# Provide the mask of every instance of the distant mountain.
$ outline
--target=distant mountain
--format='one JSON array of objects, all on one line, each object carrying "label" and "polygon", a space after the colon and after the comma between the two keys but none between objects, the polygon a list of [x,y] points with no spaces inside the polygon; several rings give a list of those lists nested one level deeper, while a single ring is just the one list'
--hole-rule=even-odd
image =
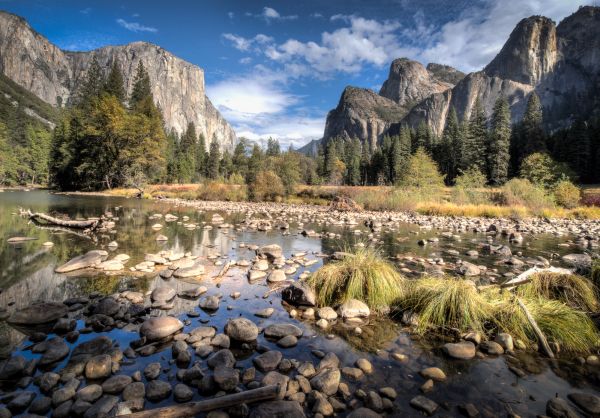
[{"label": "distant mountain", "polygon": [[570,126],[576,116],[585,116],[600,108],[600,7],[585,6],[558,24],[545,17],[533,16],[520,21],[499,53],[483,70],[466,75],[451,67],[430,63],[426,68],[419,63],[402,57],[391,63],[389,75],[378,94],[366,89],[346,87],[336,108],[329,112],[322,142],[334,137],[357,138],[373,146],[385,136],[397,134],[403,124],[415,127],[424,120],[436,135],[442,135],[450,109],[454,107],[460,119],[468,118],[478,99],[490,117],[494,103],[502,95],[508,99],[513,121],[519,121],[522,117],[529,95],[535,91],[541,99],[545,116],[545,127],[549,130]]},{"label": "distant mountain", "polygon": [[235,146],[236,136],[234,131],[212,104],[205,93],[204,73],[202,69],[177,57],[160,47],[146,42],[136,42],[121,46],[108,46],[87,52],[75,52],[62,50],[33,30],[23,18],[4,12],[0,12],[0,73],[45,102],[53,106],[60,107],[72,102],[92,60],[96,58],[106,75],[109,71],[114,61],[118,60],[127,91],[131,91],[136,68],[141,60],[149,75],[155,100],[161,109],[167,127],[181,133],[185,130],[189,122],[194,122],[197,132],[202,133],[208,143],[215,137],[223,148],[231,149]]}]

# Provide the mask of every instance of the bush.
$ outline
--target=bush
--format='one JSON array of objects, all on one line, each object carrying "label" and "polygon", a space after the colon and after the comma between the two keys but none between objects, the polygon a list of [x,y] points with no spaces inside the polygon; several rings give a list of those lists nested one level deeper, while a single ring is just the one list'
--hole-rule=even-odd
[{"label": "bush", "polygon": [[510,206],[525,206],[532,209],[537,210],[548,207],[554,206],[554,204],[551,197],[547,195],[545,191],[542,187],[532,184],[529,180],[514,178],[506,183],[502,188],[502,195],[503,203]]},{"label": "bush", "polygon": [[542,297],[562,302],[573,308],[584,311],[597,311],[598,305],[594,284],[588,279],[579,275],[550,273],[542,272],[533,275],[530,282],[524,285],[519,286],[516,290],[516,294],[529,298]]},{"label": "bush", "polygon": [[584,196],[581,202],[584,206],[591,206],[600,207],[600,194],[595,194],[589,193],[591,194],[584,194]]},{"label": "bush", "polygon": [[357,299],[363,301],[373,310],[377,311],[385,309],[403,295],[406,280],[391,263],[383,259],[373,249],[361,249],[348,255],[341,260],[328,263],[319,269],[307,279],[307,283],[316,290],[317,301],[320,306],[334,306],[342,303],[350,299]]},{"label": "bush", "polygon": [[581,194],[580,189],[568,180],[561,180],[554,186],[553,193],[557,204],[568,209],[570,209],[578,206],[581,198]]},{"label": "bush", "polygon": [[453,190],[452,197],[453,202],[459,204],[484,204],[490,202],[488,191],[485,189],[487,178],[478,168],[473,166],[460,173],[455,180],[455,186]]},{"label": "bush", "polygon": [[521,176],[536,185],[548,188],[553,186],[558,181],[561,179],[576,179],[576,175],[566,164],[556,162],[547,153],[534,153],[526,157],[521,164],[520,171]]},{"label": "bush", "polygon": [[212,180],[214,181],[207,181],[200,186],[196,197],[201,200],[212,201],[243,201],[247,200],[247,187],[243,185],[228,184]]},{"label": "bush", "polygon": [[256,201],[275,201],[280,199],[285,196],[285,188],[279,176],[274,171],[268,170],[258,171],[254,182],[250,186],[251,197]]},{"label": "bush", "polygon": [[437,165],[433,159],[427,153],[423,148],[419,148],[409,160],[408,167],[406,171],[403,175],[400,181],[400,186],[409,187],[417,189],[422,188],[428,189],[443,188],[444,186],[444,177],[440,173]]}]

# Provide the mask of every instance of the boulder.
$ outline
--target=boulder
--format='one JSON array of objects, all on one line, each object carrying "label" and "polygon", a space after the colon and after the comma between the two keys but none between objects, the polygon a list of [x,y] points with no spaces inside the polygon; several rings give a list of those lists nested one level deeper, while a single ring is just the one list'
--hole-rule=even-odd
[{"label": "boulder", "polygon": [[193,265],[189,267],[179,268],[175,271],[173,275],[177,278],[187,278],[194,277],[202,275],[205,271],[204,265],[197,261]]},{"label": "boulder", "polygon": [[275,400],[277,401],[264,402],[255,407],[251,412],[249,418],[305,418],[306,416],[301,405],[297,401]]},{"label": "boulder", "polygon": [[20,326],[33,326],[47,324],[54,322],[60,318],[67,314],[68,310],[67,306],[61,303],[49,302],[41,302],[39,303],[34,303],[22,309],[16,311],[11,315],[7,321],[10,324]]},{"label": "boulder", "polygon": [[341,377],[341,373],[339,369],[326,369],[321,372],[310,380],[311,387],[319,391],[328,396],[332,396],[337,392]]},{"label": "boulder", "polygon": [[253,359],[253,363],[259,371],[265,373],[274,370],[276,370],[283,357],[282,353],[276,350],[272,350],[264,353],[258,356]]},{"label": "boulder", "polygon": [[108,252],[101,250],[93,250],[81,255],[76,257],[72,259],[66,263],[56,268],[54,272],[61,273],[65,273],[77,270],[82,269],[93,267],[102,262],[108,257]]},{"label": "boulder", "polygon": [[350,299],[342,304],[339,309],[339,314],[342,318],[346,319],[359,318],[367,318],[370,314],[370,310],[368,306],[364,302],[354,299]]},{"label": "boulder", "polygon": [[290,304],[298,306],[300,305],[307,306],[315,306],[316,302],[316,298],[315,294],[313,290],[309,285],[304,282],[294,282],[293,284],[284,289],[281,294],[283,300]]},{"label": "boulder", "polygon": [[445,354],[452,358],[464,360],[468,360],[474,358],[476,353],[476,347],[472,342],[468,341],[464,341],[457,343],[448,343],[443,346],[443,350]]},{"label": "boulder", "polygon": [[296,337],[300,337],[303,335],[303,331],[295,325],[286,323],[280,324],[272,324],[268,326],[264,329],[264,335],[269,338],[280,339],[286,336],[291,335]]},{"label": "boulder", "polygon": [[256,250],[256,254],[260,257],[265,257],[271,262],[282,257],[283,255],[282,248],[278,245],[272,244],[270,245],[262,246]]},{"label": "boulder", "polygon": [[284,271],[280,269],[274,269],[269,275],[267,279],[268,282],[275,283],[279,282],[286,281],[286,276]]},{"label": "boulder", "polygon": [[151,294],[151,300],[154,302],[164,303],[173,300],[176,295],[176,291],[172,288],[162,286],[164,287],[158,287],[153,290]]},{"label": "boulder", "polygon": [[253,341],[257,339],[259,330],[257,326],[251,321],[245,318],[236,318],[228,321],[225,327],[225,332],[231,339],[242,342],[249,342]]},{"label": "boulder", "polygon": [[183,328],[183,323],[175,317],[166,316],[164,317],[155,317],[147,319],[142,325],[140,329],[140,335],[147,338],[147,340],[152,341],[159,340],[169,336],[177,332]]},{"label": "boulder", "polygon": [[87,379],[100,379],[105,378],[110,376],[112,371],[112,358],[106,354],[102,354],[97,356],[93,357],[86,363],[85,370],[85,375]]},{"label": "boulder", "polygon": [[457,272],[462,275],[466,277],[478,276],[482,273],[481,272],[480,268],[476,265],[472,263],[466,261],[462,261],[462,262],[457,268]]}]

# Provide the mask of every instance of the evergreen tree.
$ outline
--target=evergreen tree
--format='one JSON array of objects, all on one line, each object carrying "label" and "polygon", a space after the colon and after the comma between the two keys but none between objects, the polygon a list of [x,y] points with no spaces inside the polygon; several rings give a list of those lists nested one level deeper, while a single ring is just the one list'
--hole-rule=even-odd
[{"label": "evergreen tree", "polygon": [[246,177],[246,183],[251,184],[255,182],[257,174],[261,169],[263,163],[264,157],[263,152],[261,148],[258,144],[254,144],[252,150],[250,157],[248,159],[248,165]]},{"label": "evergreen tree", "polygon": [[104,87],[105,92],[114,96],[121,102],[124,102],[126,98],[126,94],[123,77],[122,73],[119,67],[119,62],[116,58],[113,63]]},{"label": "evergreen tree", "polygon": [[233,155],[232,157],[233,171],[245,177],[246,177],[248,162],[247,151],[248,153],[248,141],[244,138],[240,138],[234,149]]},{"label": "evergreen tree", "polygon": [[224,179],[228,179],[233,172],[233,167],[232,156],[229,151],[225,150],[223,153],[219,166],[219,170],[220,174]]},{"label": "evergreen tree", "polygon": [[496,185],[501,185],[507,181],[510,161],[510,155],[511,121],[510,110],[508,102],[505,97],[499,97],[495,104],[492,117],[488,156],[489,176],[490,183]]},{"label": "evergreen tree", "polygon": [[211,143],[208,160],[207,169],[207,176],[211,179],[217,179],[219,175],[220,164],[221,156],[218,141],[214,137]]},{"label": "evergreen tree", "polygon": [[[426,148],[430,142],[430,130],[426,122],[423,119],[418,125],[412,141],[412,152],[414,153],[419,148]],[[428,149],[427,147],[427,151],[431,151]]]},{"label": "evergreen tree", "polygon": [[547,150],[543,128],[543,118],[542,107],[538,95],[534,92],[532,92],[528,100],[526,110],[521,123],[522,147],[521,158],[519,158],[519,163],[527,155],[537,152],[546,152]]},{"label": "evergreen tree", "polygon": [[406,126],[402,126],[400,130],[399,136],[394,137],[393,140],[391,156],[391,166],[392,170],[391,183],[397,183],[406,171],[411,154],[411,140],[410,129]]},{"label": "evergreen tree", "polygon": [[132,91],[129,100],[129,107],[133,109],[137,107],[149,98],[153,103],[153,99],[152,95],[149,76],[144,66],[142,61],[140,60],[138,64],[134,78]]},{"label": "evergreen tree", "polygon": [[576,172],[581,181],[590,181],[589,163],[593,155],[591,147],[591,142],[586,123],[581,118],[577,118],[573,124],[569,129],[565,139],[566,147],[564,161],[568,163],[572,170]]},{"label": "evergreen tree", "polygon": [[267,142],[267,146],[266,155],[269,156],[276,156],[280,155],[281,151],[279,141],[277,140],[278,139],[268,138]]},{"label": "evergreen tree", "polygon": [[473,166],[483,172],[487,172],[486,156],[487,140],[487,125],[485,112],[478,98],[471,112],[471,116],[469,120],[467,133],[462,151],[462,162],[461,167],[468,168]]},{"label": "evergreen tree", "polygon": [[348,149],[346,161],[347,172],[347,176],[346,183],[350,185],[359,185],[361,181],[361,144],[359,139],[355,138],[348,143]]},{"label": "evergreen tree", "polygon": [[451,183],[457,175],[461,160],[461,130],[456,112],[454,107],[452,107],[449,113],[446,125],[443,132],[439,153],[440,169],[445,178],[448,183]]},{"label": "evergreen tree", "polygon": [[188,183],[193,181],[196,173],[196,154],[195,152],[197,144],[197,140],[194,123],[190,122],[188,125],[179,142],[177,159],[178,165],[179,183]]},{"label": "evergreen tree", "polygon": [[93,101],[99,97],[105,85],[102,70],[95,56],[94,56],[90,65],[87,71],[86,76],[81,86],[79,94],[78,103],[81,107],[88,109]]},{"label": "evergreen tree", "polygon": [[207,170],[207,162],[208,156],[206,148],[204,135],[200,134],[198,137],[197,143],[195,146],[195,176],[197,180],[203,177]]}]

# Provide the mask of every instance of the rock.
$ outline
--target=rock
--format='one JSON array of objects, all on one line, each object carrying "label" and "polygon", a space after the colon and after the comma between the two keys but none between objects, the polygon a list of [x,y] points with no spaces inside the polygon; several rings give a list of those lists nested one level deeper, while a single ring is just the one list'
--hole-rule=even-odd
[{"label": "rock", "polygon": [[591,416],[600,416],[600,397],[592,394],[582,393],[572,393],[568,395],[568,398],[587,414]]},{"label": "rock", "polygon": [[151,300],[154,302],[165,303],[170,301],[174,299],[176,295],[176,291],[172,288],[168,287],[157,287],[152,291],[151,296]]},{"label": "rock", "polygon": [[274,269],[269,275],[267,279],[267,281],[273,283],[286,281],[287,279],[284,271],[280,269]]},{"label": "rock", "polygon": [[258,356],[253,359],[253,363],[259,371],[264,373],[269,371],[276,370],[283,357],[281,352],[273,350],[272,351],[268,351]]},{"label": "rock", "polygon": [[99,264],[107,258],[108,254],[105,250],[93,250],[81,255],[76,257],[72,259],[66,263],[56,268],[54,272],[61,273],[65,273],[81,269],[93,267],[98,264]]},{"label": "rock", "polygon": [[234,355],[230,350],[226,349],[222,349],[213,354],[208,358],[207,363],[211,368],[224,367],[234,367],[236,361]]},{"label": "rock", "polygon": [[155,240],[159,242],[163,242],[168,241],[168,237],[164,235],[160,234],[156,236]]},{"label": "rock", "polygon": [[510,351],[514,349],[514,345],[513,341],[512,336],[506,333],[500,333],[496,336],[495,341],[496,343],[500,344],[505,351]]},{"label": "rock", "polygon": [[257,270],[250,270],[248,273],[248,280],[251,282],[257,281],[262,279],[266,277],[267,276],[266,272]]},{"label": "rock", "polygon": [[457,343],[448,343],[443,346],[444,353],[450,357],[457,359],[467,360],[471,359],[475,357],[476,351],[476,347],[472,342],[468,341],[464,341]]},{"label": "rock", "polygon": [[70,351],[69,347],[61,337],[53,337],[52,339],[42,342],[36,345],[32,350],[32,352],[37,353],[41,352],[43,354],[39,360],[38,365],[41,366],[46,366],[55,363],[60,360],[64,359],[68,355]]},{"label": "rock", "polygon": [[382,418],[382,416],[374,411],[370,409],[363,407],[361,407],[351,412],[347,417],[348,418]]},{"label": "rock", "polygon": [[264,333],[265,337],[277,339],[278,340],[288,335],[292,335],[298,338],[303,335],[303,331],[299,328],[292,324],[282,323],[280,324],[272,324],[268,326],[264,329]]},{"label": "rock", "polygon": [[[56,373],[51,372],[47,372],[42,374],[39,378],[39,387],[42,393],[46,393],[50,392],[58,383],[60,379],[60,375]],[[1,380],[5,380],[7,379],[0,376]]]},{"label": "rock", "polygon": [[274,312],[274,308],[266,308],[256,312],[255,315],[256,316],[263,318],[269,318]]},{"label": "rock", "polygon": [[145,397],[145,386],[143,382],[133,382],[124,388],[122,395],[124,401],[135,399],[140,399]]},{"label": "rock", "polygon": [[337,391],[340,382],[341,374],[339,369],[325,369],[317,375],[310,380],[311,387],[329,396],[334,395]]},{"label": "rock", "polygon": [[262,402],[251,411],[249,418],[305,418],[306,416],[301,405],[295,401],[275,400],[277,401]]},{"label": "rock", "polygon": [[340,361],[336,354],[332,352],[328,352],[321,360],[318,366],[318,370],[331,369],[336,369],[340,366]]},{"label": "rock", "polygon": [[147,384],[146,389],[146,397],[149,401],[156,402],[168,398],[171,394],[172,390],[171,385],[167,382],[159,380],[152,380]]},{"label": "rock", "polygon": [[42,396],[35,399],[30,405],[28,412],[33,414],[44,415],[48,413],[52,405],[52,399],[46,396]]},{"label": "rock", "polygon": [[94,314],[102,315],[110,317],[114,316],[118,313],[120,308],[120,304],[116,300],[111,297],[106,297],[99,300],[94,306]]},{"label": "rock", "polygon": [[85,375],[87,379],[100,379],[105,378],[111,375],[112,369],[112,360],[110,356],[106,354],[102,354],[97,356],[93,357],[86,363],[85,370]]},{"label": "rock", "polygon": [[474,264],[470,263],[466,261],[462,261],[462,262],[457,268],[457,272],[462,275],[468,277],[474,276],[478,276],[482,273],[481,272],[480,268]]},{"label": "rock", "polygon": [[410,405],[416,409],[424,412],[429,415],[432,415],[438,408],[438,404],[431,400],[421,395],[415,397],[410,401]]},{"label": "rock", "polygon": [[293,284],[282,290],[281,296],[283,300],[293,305],[298,306],[315,306],[316,302],[316,297],[313,290],[307,283],[303,282],[294,282]]},{"label": "rock", "polygon": [[215,382],[222,390],[226,391],[230,391],[236,388],[239,383],[239,372],[231,367],[225,366],[219,366],[215,368],[213,377]]},{"label": "rock", "polygon": [[369,317],[370,313],[370,309],[366,304],[361,301],[354,299],[350,299],[342,304],[339,309],[339,314],[343,319],[362,318]]},{"label": "rock", "polygon": [[422,376],[427,379],[431,379],[435,381],[441,382],[446,380],[446,376],[444,372],[440,369],[436,367],[430,367],[424,369],[420,371],[421,376]]},{"label": "rock", "polygon": [[271,371],[266,374],[263,378],[261,382],[263,386],[274,385],[279,385],[279,389],[278,396],[279,399],[283,399],[287,390],[288,383],[289,381],[289,377],[281,374],[276,371]]},{"label": "rock", "polygon": [[34,303],[22,309],[17,310],[11,315],[7,321],[10,324],[18,326],[30,326],[41,325],[51,323],[66,315],[68,312],[67,306],[61,303],[49,302],[41,302],[37,303]]},{"label": "rock", "polygon": [[200,307],[205,310],[212,311],[218,310],[219,306],[220,299],[216,296],[206,296],[201,299],[201,300],[199,304]]},{"label": "rock", "polygon": [[587,272],[591,269],[591,265],[592,261],[591,256],[587,254],[568,254],[564,256],[563,255],[562,259],[565,263],[577,269],[578,272],[583,273]]},{"label": "rock", "polygon": [[579,418],[579,414],[576,413],[569,405],[566,400],[556,397],[549,400],[546,405],[546,414],[553,418]]},{"label": "rock", "polygon": [[157,362],[153,362],[153,363],[148,364],[144,369],[143,373],[147,380],[152,380],[157,379],[161,372],[161,364]]},{"label": "rock", "polygon": [[24,391],[17,394],[7,405],[8,408],[11,412],[16,413],[21,412],[28,408],[32,402],[36,395],[34,392]]},{"label": "rock", "polygon": [[487,341],[481,344],[481,350],[485,352],[490,355],[500,355],[504,353],[504,350],[502,346],[496,342],[492,341]]},{"label": "rock", "polygon": [[180,384],[176,384],[173,390],[174,397],[177,402],[186,402],[192,399],[194,393],[190,387],[184,384],[178,383]]},{"label": "rock", "polygon": [[359,368],[347,367],[345,367],[340,370],[342,374],[345,378],[356,381],[361,379],[364,375],[364,372]]},{"label": "rock", "polygon": [[298,342],[298,338],[293,335],[288,335],[278,340],[277,343],[278,346],[284,348],[288,348],[296,346]]},{"label": "rock", "polygon": [[218,334],[211,340],[210,344],[213,346],[223,348],[229,348],[230,346],[230,340],[228,336],[224,334]]},{"label": "rock", "polygon": [[115,394],[120,394],[128,385],[132,383],[132,377],[125,375],[117,375],[109,378],[102,383],[102,389],[104,393]]},{"label": "rock", "polygon": [[102,396],[103,392],[102,386],[95,384],[90,385],[86,386],[79,390],[76,394],[77,399],[91,404],[97,400]]},{"label": "rock", "polygon": [[256,254],[260,257],[265,257],[271,262],[282,257],[283,253],[281,247],[275,244],[263,246],[256,250]]},{"label": "rock", "polygon": [[148,341],[155,341],[169,336],[177,332],[183,328],[183,323],[175,317],[166,316],[164,317],[153,317],[146,320],[142,325],[140,329],[140,335],[147,338]]},{"label": "rock", "polygon": [[365,374],[369,374],[373,372],[373,367],[371,363],[365,358],[361,358],[356,361],[356,366],[362,370]]},{"label": "rock", "polygon": [[251,321],[245,318],[236,318],[228,321],[225,327],[225,332],[231,339],[242,342],[251,342],[257,339],[258,335],[258,327]]},{"label": "rock", "polygon": [[84,418],[99,418],[107,416],[110,411],[114,408],[117,403],[119,398],[115,396],[111,395],[104,395],[89,408],[84,414]]},{"label": "rock", "polygon": [[324,319],[328,321],[331,321],[337,319],[338,315],[333,308],[329,307],[322,307],[324,308],[319,308],[317,311],[317,316],[322,319]]},{"label": "rock", "polygon": [[199,276],[204,274],[205,270],[204,266],[200,261],[193,263],[193,265],[189,267],[179,268],[175,271],[173,275],[177,278],[187,278]]},{"label": "rock", "polygon": [[190,288],[186,289],[183,289],[178,292],[178,296],[181,297],[186,298],[190,298],[194,299],[197,298],[208,291],[208,289],[204,286],[198,286]]}]

